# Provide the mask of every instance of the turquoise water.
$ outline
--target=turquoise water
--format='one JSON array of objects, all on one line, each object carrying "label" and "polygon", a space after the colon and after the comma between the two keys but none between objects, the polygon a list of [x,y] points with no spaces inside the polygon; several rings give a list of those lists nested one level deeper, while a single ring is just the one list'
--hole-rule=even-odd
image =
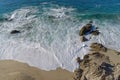
[{"label": "turquoise water", "polygon": [[[56,67],[61,67],[70,71],[72,71],[77,67],[76,63],[76,59],[78,56],[82,58],[83,58],[83,56],[89,52],[89,47],[92,42],[98,42],[106,46],[106,47],[114,49],[120,51],[120,19],[120,0],[67,0],[0,0],[0,59],[11,59],[20,61],[25,62],[31,65],[45,70],[50,70],[58,68]],[[91,20],[93,20],[93,25],[97,27],[99,27],[99,31],[102,33],[98,36],[86,35],[87,39],[91,38],[89,41],[85,42],[80,42],[79,31],[82,27],[83,26]],[[11,34],[9,33],[13,30],[18,30],[22,33],[16,34]]]},{"label": "turquoise water", "polygon": [[[5,13],[9,13],[17,9],[24,7],[31,6],[46,7],[57,7],[52,5],[55,5],[67,7],[75,8],[78,13],[78,14],[75,16],[79,18],[79,17],[83,19],[97,19],[95,18],[100,19],[100,18],[104,19],[102,18],[113,19],[117,19],[120,15],[120,1],[118,0],[91,0],[93,1],[87,0],[75,0],[77,1],[71,0],[29,0],[31,1],[25,0],[1,0],[0,3],[0,16],[1,16]],[[41,3],[49,3],[43,6]]]},{"label": "turquoise water", "polygon": [[117,13],[115,14],[120,13],[120,1],[118,0],[91,0],[93,1],[87,0],[75,0],[77,1],[71,0],[28,0],[30,1],[26,0],[13,0],[15,1],[11,0],[1,0],[0,3],[0,13],[5,13],[13,11],[16,9],[27,6],[40,6],[40,3],[47,2],[49,2],[53,4],[57,4],[63,6],[76,8],[80,13],[84,13],[87,14],[91,13],[98,14],[106,13],[108,14],[115,13]]}]

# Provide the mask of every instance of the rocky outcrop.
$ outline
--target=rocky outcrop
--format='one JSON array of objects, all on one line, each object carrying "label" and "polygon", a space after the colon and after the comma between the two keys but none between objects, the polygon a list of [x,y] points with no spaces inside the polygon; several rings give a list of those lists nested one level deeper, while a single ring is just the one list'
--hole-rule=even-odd
[{"label": "rocky outcrop", "polygon": [[91,46],[90,46],[92,51],[101,51],[106,52],[107,50],[108,49],[101,44],[99,43],[92,43]]},{"label": "rocky outcrop", "polygon": [[79,68],[75,70],[75,75],[74,80],[119,80],[120,78],[120,67],[119,69],[120,65],[119,64],[117,65],[113,64],[109,58],[109,57],[99,52],[93,52],[90,54],[85,55],[85,56],[83,60],[81,60],[77,58],[77,60],[80,60],[79,67]]},{"label": "rocky outcrop", "polygon": [[99,28],[92,25],[92,21],[89,22],[89,23],[82,27],[79,33],[79,35],[82,43],[83,42],[88,41],[88,39],[84,36],[90,34],[91,34],[96,36],[100,34],[99,30],[97,29]]}]

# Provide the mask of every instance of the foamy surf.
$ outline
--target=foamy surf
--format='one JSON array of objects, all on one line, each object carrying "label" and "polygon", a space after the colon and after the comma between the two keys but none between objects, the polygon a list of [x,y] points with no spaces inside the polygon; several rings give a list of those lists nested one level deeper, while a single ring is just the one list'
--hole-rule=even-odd
[{"label": "foamy surf", "polygon": [[[79,55],[79,57],[83,58],[85,54],[89,52],[89,47],[92,42],[98,42],[103,44],[110,48],[112,48],[120,51],[119,47],[120,47],[119,42],[120,44],[119,37],[120,39],[119,33],[120,27],[119,29],[119,24],[111,24],[110,20],[102,21],[95,19],[93,19],[94,23],[95,26],[99,27],[99,29],[101,33],[100,35],[96,37],[92,36],[91,40],[87,42],[80,42],[79,34],[79,30],[83,27],[82,26],[89,22],[89,19],[81,20],[81,18],[77,18],[74,14],[80,14],[75,11],[77,9],[72,8],[62,7],[58,6],[60,7],[54,8],[53,7],[45,8],[29,7],[23,8],[16,10],[10,14],[7,14],[8,18],[13,20],[2,22],[0,23],[1,27],[0,32],[0,59],[11,59],[16,60],[27,63],[33,66],[46,70],[52,70],[58,68],[56,67],[61,67],[70,71],[72,71],[77,67],[76,60],[76,59]],[[10,34],[10,31],[15,29],[19,30],[22,32],[19,34]],[[91,35],[86,36],[89,38]],[[40,12],[38,11],[44,11],[42,12],[38,13]]]}]

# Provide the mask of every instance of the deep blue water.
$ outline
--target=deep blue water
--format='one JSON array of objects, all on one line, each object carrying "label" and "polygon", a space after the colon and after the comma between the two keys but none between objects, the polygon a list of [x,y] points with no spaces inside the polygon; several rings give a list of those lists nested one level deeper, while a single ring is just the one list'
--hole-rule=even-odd
[{"label": "deep blue water", "polygon": [[96,14],[101,13],[109,13],[107,14],[114,13],[120,13],[120,0],[0,0],[0,12],[1,14],[4,13],[10,12],[15,10],[16,9],[27,6],[40,6],[40,3],[45,2],[50,2],[54,4],[62,5],[63,6],[72,7],[76,8],[79,12],[84,13],[98,13]]}]

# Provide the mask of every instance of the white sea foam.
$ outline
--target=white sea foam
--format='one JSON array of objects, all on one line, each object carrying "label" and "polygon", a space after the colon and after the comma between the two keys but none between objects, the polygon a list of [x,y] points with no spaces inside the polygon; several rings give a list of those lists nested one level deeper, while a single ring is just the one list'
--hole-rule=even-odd
[{"label": "white sea foam", "polygon": [[[40,16],[35,15],[38,11],[38,9],[33,7],[29,7],[31,8],[24,8],[14,11],[10,16],[14,15],[13,20],[9,22],[5,22],[1,23],[0,32],[0,59],[11,59],[21,61],[45,70],[50,70],[58,68],[56,67],[61,67],[70,71],[72,71],[77,67],[76,60],[78,56],[82,58],[89,52],[89,45],[93,42],[99,42],[103,44],[108,47],[119,50],[120,52],[120,47],[119,42],[120,35],[119,29],[120,31],[119,25],[115,24],[111,24],[111,23],[106,21],[102,22],[98,20],[94,20],[94,25],[98,26],[101,33],[99,36],[95,37],[93,36],[91,40],[87,42],[81,43],[79,37],[79,31],[82,26],[86,24],[87,20],[83,21],[80,21],[75,18],[72,14],[74,10],[70,8],[65,8],[61,7],[56,9],[57,8],[49,8],[49,11],[45,9],[43,13],[41,14],[42,16],[38,15]],[[21,31],[21,33],[20,34],[16,34],[10,35],[10,31],[14,29],[16,29]],[[51,16],[49,15],[55,16],[55,21],[53,17],[52,19],[46,16]],[[70,14],[65,14],[63,13],[67,12]],[[59,15],[61,19],[58,18]],[[86,37],[88,37],[88,38],[92,35]]]}]

